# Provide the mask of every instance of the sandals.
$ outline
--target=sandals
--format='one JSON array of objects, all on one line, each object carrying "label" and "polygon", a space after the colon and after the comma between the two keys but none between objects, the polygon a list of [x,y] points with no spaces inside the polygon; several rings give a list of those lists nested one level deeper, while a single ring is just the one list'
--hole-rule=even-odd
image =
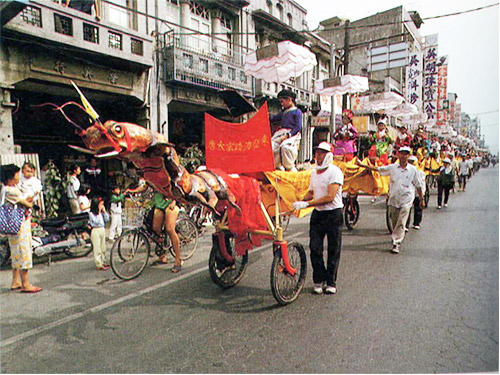
[{"label": "sandals", "polygon": [[39,292],[43,290],[41,287],[35,286],[31,289],[21,289],[21,293],[35,293]]},{"label": "sandals", "polygon": [[181,271],[182,267],[181,265],[174,265],[171,271],[173,273],[177,273]]}]

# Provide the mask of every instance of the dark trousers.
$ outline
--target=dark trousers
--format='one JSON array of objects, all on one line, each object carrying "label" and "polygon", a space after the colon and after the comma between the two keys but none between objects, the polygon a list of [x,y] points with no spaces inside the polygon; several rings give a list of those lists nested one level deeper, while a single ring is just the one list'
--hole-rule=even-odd
[{"label": "dark trousers", "polygon": [[463,189],[465,190],[467,179],[467,175],[459,175],[458,180],[459,184],[459,188]]},{"label": "dark trousers", "polygon": [[437,202],[438,206],[441,206],[443,193],[444,190],[444,204],[446,204],[448,203],[449,195],[451,188],[451,186],[445,186],[440,183],[438,183],[438,193]]},{"label": "dark trousers", "polygon": [[416,226],[418,225],[419,226],[422,220],[423,210],[420,206],[420,199],[417,195],[414,200],[413,207],[414,216],[413,225]]},{"label": "dark trousers", "polygon": [[[313,273],[313,283],[318,284],[324,282],[329,286],[336,286],[337,273],[340,260],[341,248],[343,218],[342,209],[333,209],[335,210],[322,211],[314,210],[311,216],[310,223],[310,256]],[[325,235],[327,238],[327,257],[326,268],[323,256],[324,244]]]}]

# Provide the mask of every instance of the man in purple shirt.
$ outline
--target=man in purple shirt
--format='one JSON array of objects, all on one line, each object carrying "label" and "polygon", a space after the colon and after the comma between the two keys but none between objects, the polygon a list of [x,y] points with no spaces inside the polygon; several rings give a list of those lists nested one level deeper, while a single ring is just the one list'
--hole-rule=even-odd
[{"label": "man in purple shirt", "polygon": [[285,89],[278,93],[278,98],[283,109],[283,111],[276,115],[270,117],[270,122],[280,122],[280,127],[271,138],[276,168],[289,171],[296,171],[295,167],[295,163],[298,153],[298,147],[301,138],[302,118],[302,112],[296,107],[295,102],[296,95],[293,91]]}]

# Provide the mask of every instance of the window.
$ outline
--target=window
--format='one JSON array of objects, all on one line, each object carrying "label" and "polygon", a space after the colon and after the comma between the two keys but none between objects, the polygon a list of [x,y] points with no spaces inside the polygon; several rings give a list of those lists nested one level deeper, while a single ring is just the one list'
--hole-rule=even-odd
[{"label": "window", "polygon": [[266,5],[266,9],[269,14],[272,15],[273,13],[272,8],[273,10],[273,5],[271,1],[269,0],[267,0]]},{"label": "window", "polygon": [[99,31],[98,27],[95,26],[90,24],[84,23],[83,24],[83,28],[84,40],[93,43],[99,43]]},{"label": "window", "polygon": [[143,54],[143,41],[133,38],[131,38],[131,52],[134,54],[142,56]]},{"label": "window", "polygon": [[38,27],[42,27],[41,13],[41,9],[37,7],[31,6],[27,6],[22,10],[21,15],[21,17],[23,21],[27,23]]},{"label": "window", "polygon": [[193,55],[188,54],[184,53],[183,56],[183,64],[184,68],[189,69],[193,69]]},{"label": "window", "polygon": [[234,81],[235,79],[236,81],[236,69],[231,67],[228,67],[228,70],[229,78]]},{"label": "window", "polygon": [[283,6],[282,8],[281,4],[277,4],[276,9],[277,7],[277,18],[282,21],[283,21]]},{"label": "window", "polygon": [[200,5],[193,1],[190,1],[190,11],[197,16],[201,17],[207,20],[210,20],[210,14],[209,10],[201,5]]},{"label": "window", "polygon": [[288,12],[287,16],[288,24],[289,26],[293,26],[293,18],[290,12],[289,14]]},{"label": "window", "polygon": [[166,1],[175,5],[178,5],[178,0],[168,0]]},{"label": "window", "polygon": [[58,14],[54,14],[54,18],[55,30],[58,33],[70,36],[73,36],[72,22],[71,18],[63,16]]},{"label": "window", "polygon": [[[129,27],[129,14],[127,9],[127,0],[113,0],[108,3],[108,9],[109,21],[114,24],[127,28]],[[117,5],[113,5],[113,3],[116,4]]]},{"label": "window", "polygon": [[247,77],[244,72],[245,71],[240,71],[240,82],[246,84],[247,82]]},{"label": "window", "polygon": [[200,61],[200,71],[204,73],[208,73],[209,66],[208,64],[208,60],[203,58],[200,58],[199,63]]},{"label": "window", "polygon": [[223,76],[222,64],[218,63],[215,63],[214,68],[216,76],[221,77]]},{"label": "window", "polygon": [[109,31],[108,41],[108,45],[110,48],[122,50],[122,36],[121,34]]}]

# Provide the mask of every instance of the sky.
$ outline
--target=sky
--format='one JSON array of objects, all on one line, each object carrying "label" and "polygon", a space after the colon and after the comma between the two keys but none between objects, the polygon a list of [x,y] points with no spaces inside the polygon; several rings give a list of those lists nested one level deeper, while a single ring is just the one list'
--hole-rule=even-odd
[{"label": "sky", "polygon": [[[499,147],[499,6],[489,8],[469,13],[431,20],[425,20],[419,31],[421,36],[439,34],[438,54],[441,56],[448,55],[448,91],[458,94],[457,102],[462,104],[462,111],[480,119],[481,131],[492,153],[498,153]],[[354,21],[402,5],[408,11],[417,10],[422,18],[430,17],[465,11],[496,3],[499,0],[416,0],[410,1],[398,0],[294,0],[307,10],[306,20],[310,29],[314,30],[320,21],[336,16]]]}]

